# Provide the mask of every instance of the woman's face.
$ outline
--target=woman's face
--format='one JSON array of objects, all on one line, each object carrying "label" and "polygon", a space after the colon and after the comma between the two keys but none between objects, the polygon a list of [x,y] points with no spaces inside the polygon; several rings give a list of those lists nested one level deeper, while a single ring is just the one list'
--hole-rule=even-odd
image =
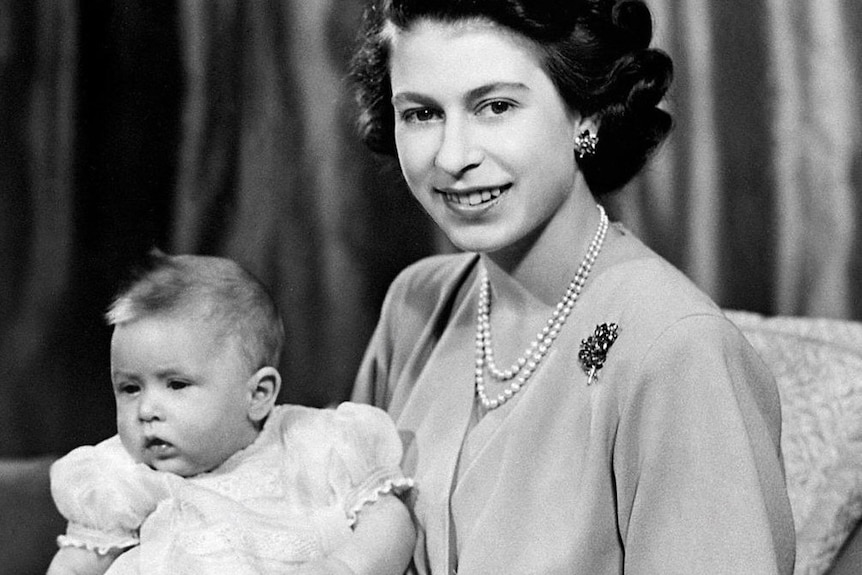
[{"label": "woman's face", "polygon": [[467,251],[490,252],[504,249],[533,236],[561,214],[561,207],[571,200],[576,170],[573,146],[578,117],[570,111],[542,67],[538,51],[526,38],[482,20],[450,24],[425,20],[393,35],[390,67],[395,118],[395,136],[401,169],[413,194],[455,245]]}]

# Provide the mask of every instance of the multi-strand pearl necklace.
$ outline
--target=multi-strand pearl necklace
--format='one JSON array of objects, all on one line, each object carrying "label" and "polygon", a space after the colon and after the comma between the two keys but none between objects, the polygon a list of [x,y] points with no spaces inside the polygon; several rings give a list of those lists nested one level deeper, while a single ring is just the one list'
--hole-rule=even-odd
[{"label": "multi-strand pearl necklace", "polygon": [[[557,305],[548,321],[536,338],[510,368],[501,371],[495,364],[490,325],[491,300],[490,293],[490,282],[486,273],[482,275],[478,298],[475,365],[475,389],[477,397],[485,409],[492,410],[504,404],[525,386],[530,377],[536,370],[560,332],[575,304],[591,270],[592,266],[602,247],[609,224],[608,218],[603,207],[598,205],[600,219],[598,227],[585,256],[561,301]],[[511,381],[507,388],[494,399],[490,399],[486,393],[485,380],[485,369],[493,379],[503,382]]]}]

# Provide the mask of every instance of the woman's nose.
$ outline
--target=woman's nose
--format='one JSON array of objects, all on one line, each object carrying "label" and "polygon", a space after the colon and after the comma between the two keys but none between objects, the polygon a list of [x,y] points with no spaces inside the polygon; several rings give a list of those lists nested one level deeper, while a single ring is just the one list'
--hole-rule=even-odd
[{"label": "woman's nose", "polygon": [[458,176],[481,163],[483,156],[482,150],[471,131],[469,123],[461,119],[447,119],[443,127],[440,144],[435,157],[435,165],[442,170],[453,176]]}]

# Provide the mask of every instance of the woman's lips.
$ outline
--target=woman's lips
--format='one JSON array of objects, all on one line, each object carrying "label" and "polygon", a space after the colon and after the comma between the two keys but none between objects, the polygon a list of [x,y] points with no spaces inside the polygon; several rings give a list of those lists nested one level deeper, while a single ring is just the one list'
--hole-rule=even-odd
[{"label": "woman's lips", "polygon": [[479,189],[463,192],[445,191],[440,190],[444,195],[447,201],[463,206],[475,207],[495,200],[508,190],[509,185],[499,187]]}]

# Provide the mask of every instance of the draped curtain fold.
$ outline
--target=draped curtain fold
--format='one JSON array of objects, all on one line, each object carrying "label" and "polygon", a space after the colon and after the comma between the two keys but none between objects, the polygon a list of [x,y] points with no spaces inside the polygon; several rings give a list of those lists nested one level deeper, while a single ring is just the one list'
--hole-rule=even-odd
[{"label": "draped curtain fold", "polygon": [[[154,4],[139,0],[120,3],[61,0],[0,0],[0,319],[0,456],[60,452],[113,432],[107,348],[110,333],[99,317],[129,265],[154,245],[167,251],[222,255],[237,258],[268,285],[281,308],[287,333],[282,400],[318,406],[345,399],[387,286],[397,272],[416,258],[447,248],[408,193],[393,162],[376,159],[355,138],[353,105],[345,76],[361,10],[361,0],[183,0]],[[657,21],[656,40],[675,59],[676,79],[666,104],[676,118],[675,131],[640,178],[610,200],[611,212],[684,271],[723,306],[766,313],[862,319],[862,279],[860,97],[862,82],[862,6],[854,0],[757,1],[649,0]],[[94,74],[102,74],[104,85],[92,86]]]},{"label": "draped curtain fold", "polygon": [[[77,18],[76,4],[70,0],[36,0],[30,3],[0,0],[0,439],[0,452],[22,452],[35,442],[44,450],[47,438],[56,438],[64,432],[56,423],[62,406],[55,401],[43,401],[53,393],[53,383],[38,376],[45,349],[43,336],[51,331],[55,307],[61,304],[63,292],[70,286],[72,241],[72,187],[73,129]],[[29,434],[33,414],[38,413],[40,439]]]},{"label": "draped curtain fold", "polygon": [[[347,60],[360,5],[332,0],[262,2],[183,0],[180,4],[187,81],[183,118],[183,133],[172,239],[173,251],[227,255],[243,263],[272,289],[285,321],[288,344],[281,368],[285,380],[284,401],[320,405],[346,399],[366,341],[374,326],[385,283],[401,266],[429,251],[426,228],[393,176],[378,182],[373,172],[382,168],[357,143],[350,118],[350,94],[345,82]],[[377,219],[370,212],[380,209],[389,218],[376,240],[363,247]],[[397,230],[402,214],[416,222],[405,230]],[[360,219],[369,214],[367,225]]]},{"label": "draped curtain fold", "polygon": [[862,114],[862,4],[851,0],[825,0],[798,2],[730,0],[726,2],[651,0],[656,15],[658,44],[674,56],[677,77],[668,104],[676,119],[676,130],[650,167],[628,193],[614,200],[619,213],[644,239],[679,266],[722,305],[774,314],[862,319],[862,249],[860,228],[862,181],[862,140],[859,121]]}]

